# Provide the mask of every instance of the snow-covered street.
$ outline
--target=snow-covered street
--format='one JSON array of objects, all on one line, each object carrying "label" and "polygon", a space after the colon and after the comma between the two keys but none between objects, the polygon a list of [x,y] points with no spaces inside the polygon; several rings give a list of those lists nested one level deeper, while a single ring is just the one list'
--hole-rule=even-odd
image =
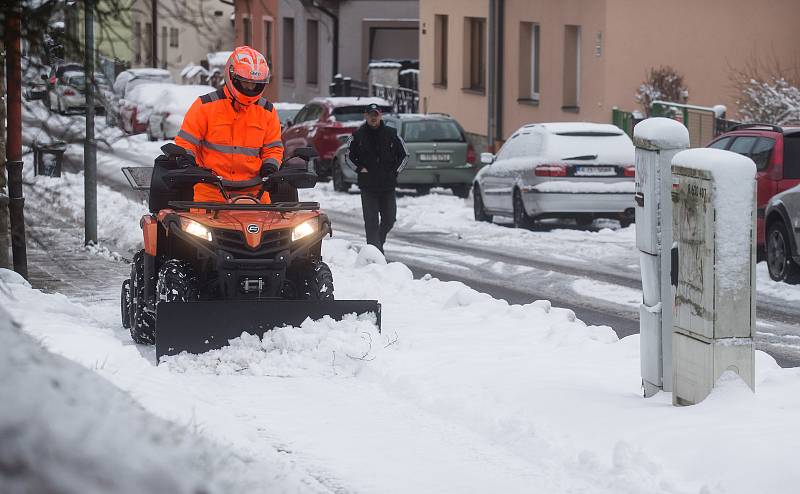
[{"label": "snow-covered street", "polygon": [[[301,200],[319,201],[332,218],[334,237],[323,242],[323,257],[333,270],[337,299],[378,299],[384,308],[380,334],[370,319],[323,320],[274,330],[262,339],[245,334],[224,348],[204,354],[167,357],[157,366],[153,347],[134,344],[119,318],[119,286],[130,273],[129,260],[142,242],[138,222],[146,208],[118,171],[123,166],[148,166],[163,142],[148,142],[143,135],[128,137],[100,127],[109,144],[98,149],[100,246],[82,247],[83,178],[75,166],[83,158],[80,144],[68,148],[67,173],[60,179],[24,176],[32,287],[9,271],[0,271],[0,304],[22,328],[1,335],[0,361],[21,363],[5,370],[20,379],[0,388],[0,397],[14,413],[0,414],[0,432],[42,430],[31,455],[50,441],[60,456],[74,438],[68,427],[35,412],[37,403],[88,431],[106,408],[103,436],[126,430],[108,444],[95,435],[83,461],[136,476],[155,467],[151,457],[161,451],[188,474],[179,480],[160,470],[158,476],[181,493],[201,484],[206,492],[404,492],[792,493],[800,481],[793,454],[800,437],[795,421],[800,401],[800,288],[772,282],[761,264],[758,269],[758,322],[755,395],[735,374],[725,374],[709,398],[694,407],[673,408],[668,392],[642,399],[637,312],[642,297],[634,226],[621,229],[616,221],[598,221],[588,230],[562,222],[531,231],[473,221],[471,202],[437,190],[427,196],[403,195],[398,201],[398,223],[388,239],[385,258],[364,244],[359,195],[334,192],[327,182],[301,192]],[[33,393],[20,390],[21,382],[50,383],[58,375],[67,391],[100,385],[102,395],[72,391],[72,401],[54,385]],[[122,467],[100,461],[104,455],[117,455],[127,445],[135,459]],[[53,117],[50,133],[80,125],[81,117]],[[47,116],[28,113],[31,122]],[[37,345],[58,356],[42,355]],[[36,132],[26,131],[27,144]]]}]

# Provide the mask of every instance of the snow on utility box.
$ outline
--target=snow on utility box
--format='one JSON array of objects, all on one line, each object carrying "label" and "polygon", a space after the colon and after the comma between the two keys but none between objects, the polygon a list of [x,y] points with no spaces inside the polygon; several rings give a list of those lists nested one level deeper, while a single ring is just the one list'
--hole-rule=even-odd
[{"label": "snow on utility box", "polygon": [[754,353],[752,337],[755,325],[755,171],[755,165],[750,159],[731,152],[714,149],[691,149],[677,154],[672,161],[673,238],[677,248],[677,265],[673,266],[674,299],[673,320],[673,403],[681,405],[698,403],[708,396],[720,375],[727,370],[735,371],[754,390]]}]

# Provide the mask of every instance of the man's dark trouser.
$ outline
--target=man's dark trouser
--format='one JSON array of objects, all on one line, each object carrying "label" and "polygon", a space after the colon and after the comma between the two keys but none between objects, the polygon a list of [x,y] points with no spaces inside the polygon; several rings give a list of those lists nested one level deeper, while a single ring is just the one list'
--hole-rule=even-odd
[{"label": "man's dark trouser", "polygon": [[373,245],[383,252],[383,247],[388,233],[394,225],[396,218],[396,199],[394,190],[377,191],[373,190],[361,190],[362,209],[364,220],[367,243]]}]

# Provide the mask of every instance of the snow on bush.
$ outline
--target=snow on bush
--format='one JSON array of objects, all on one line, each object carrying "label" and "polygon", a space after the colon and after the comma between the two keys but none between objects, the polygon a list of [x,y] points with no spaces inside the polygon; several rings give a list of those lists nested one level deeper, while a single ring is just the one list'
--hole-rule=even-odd
[{"label": "snow on bush", "polygon": [[746,123],[767,123],[777,125],[785,125],[800,121],[800,89],[782,77],[774,77],[764,81],[751,79],[740,88],[740,96],[737,102],[741,119]]},{"label": "snow on bush", "polygon": [[644,110],[646,115],[650,115],[652,102],[660,100],[678,103],[685,103],[688,101],[689,93],[688,89],[684,83],[683,76],[678,73],[675,69],[669,66],[662,66],[655,68],[651,68],[647,78],[640,86],[635,96],[636,101],[641,105]]}]

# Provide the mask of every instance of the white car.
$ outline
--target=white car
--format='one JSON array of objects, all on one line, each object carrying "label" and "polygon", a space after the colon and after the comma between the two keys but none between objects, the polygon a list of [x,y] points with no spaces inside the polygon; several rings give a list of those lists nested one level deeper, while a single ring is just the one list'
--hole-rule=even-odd
[{"label": "white car", "polygon": [[133,90],[130,97],[137,100],[138,104],[137,118],[142,119],[147,118],[147,136],[150,141],[169,139],[174,139],[180,129],[185,115],[189,108],[198,97],[216,91],[212,86],[201,85],[150,84]]},{"label": "white car", "polygon": [[631,139],[618,127],[608,124],[582,123],[544,123],[526,125],[517,130],[505,143],[497,155],[482,153],[481,160],[486,166],[480,170],[473,183],[474,216],[477,221],[492,221],[494,215],[513,217],[515,227],[530,227],[538,218],[575,218],[580,226],[589,226],[596,217],[617,218],[623,226],[628,226],[634,219],[634,201],[635,151]]},{"label": "white car", "polygon": [[[167,70],[163,69],[149,68],[136,68],[123,71],[116,78],[113,85],[113,94],[106,100],[106,116],[107,124],[117,126],[124,128],[124,124],[121,120],[121,105],[133,89],[141,85],[157,83],[174,83],[171,73]],[[129,118],[128,124],[130,129],[129,133],[140,133],[145,131],[146,125],[146,121],[134,129]]]},{"label": "white car", "polygon": [[[54,105],[58,112],[64,114],[74,110],[85,111],[86,107],[85,87],[86,83],[85,73],[81,71],[70,71],[63,73],[54,86],[53,91]],[[95,87],[99,89],[95,93],[95,108],[102,110],[104,106],[104,100],[103,96],[106,92],[104,88],[108,87],[105,77],[101,74],[95,74]]]}]

